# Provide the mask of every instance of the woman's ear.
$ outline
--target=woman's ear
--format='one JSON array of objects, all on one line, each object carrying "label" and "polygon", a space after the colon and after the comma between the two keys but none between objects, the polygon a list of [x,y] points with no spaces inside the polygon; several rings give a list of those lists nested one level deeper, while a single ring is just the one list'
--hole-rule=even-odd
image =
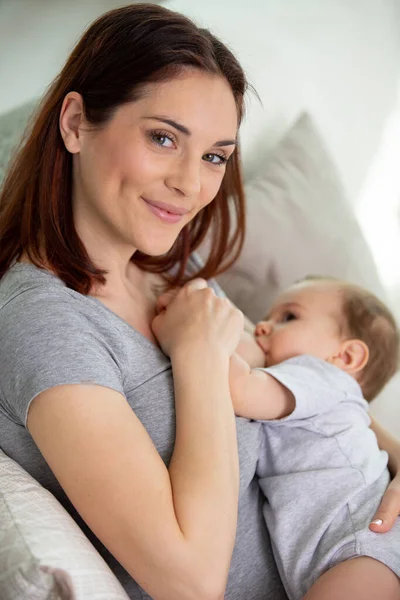
[{"label": "woman's ear", "polygon": [[352,375],[360,372],[367,365],[369,358],[369,350],[367,345],[363,341],[356,339],[349,340],[346,340],[341,343],[340,350],[335,356],[331,358],[330,362],[344,371]]},{"label": "woman's ear", "polygon": [[84,109],[82,96],[76,92],[69,92],[64,98],[60,114],[59,121],[60,132],[67,150],[72,154],[79,153],[81,145],[80,132],[80,126],[84,117]]}]

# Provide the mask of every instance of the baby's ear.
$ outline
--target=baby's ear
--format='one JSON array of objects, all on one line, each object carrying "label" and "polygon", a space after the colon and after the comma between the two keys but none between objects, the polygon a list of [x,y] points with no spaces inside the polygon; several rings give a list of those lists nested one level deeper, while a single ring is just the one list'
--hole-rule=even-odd
[{"label": "baby's ear", "polygon": [[369,350],[367,345],[363,341],[356,339],[352,339],[350,340],[346,340],[342,343],[339,351],[332,361],[335,365],[351,375],[354,375],[362,370],[368,362],[369,358]]}]

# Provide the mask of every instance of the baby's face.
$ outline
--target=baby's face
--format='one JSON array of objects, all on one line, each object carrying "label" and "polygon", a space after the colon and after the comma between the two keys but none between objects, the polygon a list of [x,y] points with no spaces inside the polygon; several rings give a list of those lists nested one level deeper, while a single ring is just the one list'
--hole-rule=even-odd
[{"label": "baby's face", "polygon": [[340,292],[336,284],[329,282],[306,281],[294,285],[283,294],[277,298],[265,319],[256,325],[255,334],[256,341],[265,354],[265,366],[271,366],[298,355],[307,354],[325,360],[333,358],[340,350],[342,338],[340,330],[341,301]]}]

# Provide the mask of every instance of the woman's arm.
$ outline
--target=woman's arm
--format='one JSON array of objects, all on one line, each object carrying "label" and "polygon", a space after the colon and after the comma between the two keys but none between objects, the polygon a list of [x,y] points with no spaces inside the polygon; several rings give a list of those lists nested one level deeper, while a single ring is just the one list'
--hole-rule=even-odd
[{"label": "woman's arm", "polygon": [[215,600],[223,598],[236,531],[239,478],[235,421],[229,389],[229,358],[237,344],[243,323],[240,313],[224,299],[217,299],[211,290],[198,290],[191,295],[186,289],[164,314],[156,317],[153,329],[170,355],[173,369],[176,399],[176,442],[169,470],[165,466],[147,433],[122,394],[105,387],[89,385],[61,385],[41,393],[32,401],[28,415],[28,428],[44,457],[73,504],[100,540],[154,600]]},{"label": "woman's arm", "polygon": [[389,469],[393,478],[369,527],[374,531],[383,533],[391,529],[396,519],[400,513],[400,442],[380,425],[376,420],[371,417],[371,428],[374,432],[377,438],[379,447],[389,453]]},{"label": "woman's arm", "polygon": [[[226,549],[223,559],[214,555],[213,533],[208,530],[211,516],[223,512],[219,503],[214,507],[209,505],[210,498],[206,499],[202,511],[195,515],[194,504],[201,505],[198,490],[194,490],[194,499],[187,501],[188,516],[182,520],[182,506],[175,507],[175,503],[182,504],[182,491],[174,485],[179,476],[170,475],[144,428],[122,395],[107,388],[77,385],[51,388],[33,400],[28,417],[28,426],[35,442],[72,503],[95,534],[145,591],[156,600],[211,598],[216,599],[221,593],[226,572]],[[202,480],[204,496],[216,486],[204,476]],[[232,485],[220,499],[234,504]],[[192,474],[186,472],[188,487],[195,478],[197,460],[193,462]],[[227,532],[221,528],[219,532],[227,545]],[[184,465],[181,471],[181,479],[185,474]],[[186,444],[186,452],[190,452],[190,445]],[[220,471],[218,463],[214,476]],[[198,401],[203,402],[203,396]]]}]

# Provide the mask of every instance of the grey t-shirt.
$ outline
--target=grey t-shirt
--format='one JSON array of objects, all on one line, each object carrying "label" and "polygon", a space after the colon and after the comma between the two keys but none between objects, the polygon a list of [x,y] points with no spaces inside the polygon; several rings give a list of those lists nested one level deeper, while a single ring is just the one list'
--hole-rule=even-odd
[{"label": "grey t-shirt", "polygon": [[[0,444],[2,449],[45,487],[55,495],[82,528],[103,556],[121,582],[132,600],[149,598],[110,554],[79,517],[44,460],[26,428],[27,411],[32,399],[46,389],[63,384],[91,383],[111,388],[123,394],[148,432],[162,459],[168,465],[172,454],[175,435],[175,417],[172,372],[169,359],[153,344],[95,298],[82,295],[66,287],[62,281],[50,273],[27,264],[14,264],[0,281]],[[286,600],[285,595],[272,554],[269,538],[262,514],[262,500],[255,474],[261,439],[260,424],[237,417],[237,429],[240,465],[240,495],[237,534],[226,593],[226,600]]]}]

